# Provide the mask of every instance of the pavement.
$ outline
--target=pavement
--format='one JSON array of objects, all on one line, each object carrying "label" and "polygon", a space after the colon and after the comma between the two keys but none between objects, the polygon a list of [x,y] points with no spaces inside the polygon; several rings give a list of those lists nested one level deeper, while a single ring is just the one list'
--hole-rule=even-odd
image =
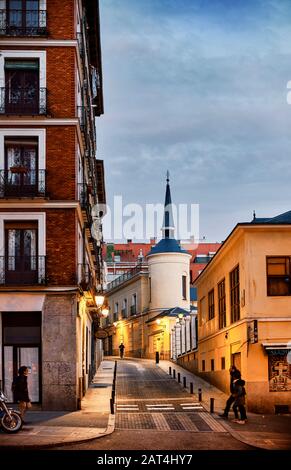
[{"label": "pavement", "polygon": [[[52,447],[89,441],[112,433],[115,428],[115,415],[110,414],[110,402],[114,370],[114,361],[118,358],[112,357],[102,362],[82,402],[81,410],[73,412],[49,412],[38,410],[33,410],[26,413],[26,423],[21,432],[9,435],[0,431],[0,449],[15,448],[19,449]],[[176,370],[176,380],[179,371],[181,375],[181,389],[186,393],[190,393],[190,382],[193,383],[194,393],[193,397],[198,401],[198,388],[202,389],[202,399],[201,403],[206,410],[210,412],[210,398],[214,398],[214,413],[211,413],[212,427],[215,419],[218,427],[222,427],[237,440],[254,448],[270,450],[291,450],[291,415],[260,415],[248,412],[248,421],[244,426],[232,422],[231,412],[228,421],[218,416],[223,410],[228,396],[218,389],[194,374],[169,361],[160,361],[157,366],[152,360],[128,358],[132,361],[144,362],[165,373],[169,374],[169,367]],[[128,396],[126,389],[118,391],[117,383],[117,393],[124,393],[124,399]],[[183,388],[183,377],[186,377],[186,388]]]},{"label": "pavement", "polygon": [[256,448],[267,450],[291,450],[291,415],[264,415],[247,412],[247,421],[245,425],[238,424],[233,422],[234,416],[231,410],[229,414],[229,419],[225,420],[218,415],[224,411],[226,400],[230,397],[220,390],[194,374],[178,365],[168,361],[163,360],[159,362],[158,366],[168,374],[171,366],[173,376],[173,369],[176,369],[176,381],[178,372],[181,374],[181,388],[183,385],[183,377],[186,377],[186,389],[190,394],[190,382],[193,382],[194,398],[198,399],[198,389],[200,388],[202,392],[202,399],[201,403],[210,413],[210,398],[214,398],[214,413],[211,414],[233,437],[241,442]]},{"label": "pavement", "polygon": [[115,424],[115,415],[110,414],[110,402],[112,387],[115,361],[103,360],[100,365],[93,380],[88,389],[81,403],[81,410],[72,412],[42,411],[33,406],[32,411],[28,411],[25,416],[25,423],[22,430],[15,434],[6,434],[0,430],[0,449],[18,448],[17,449],[53,447],[53,446],[79,442],[83,442],[105,436],[113,432]]}]

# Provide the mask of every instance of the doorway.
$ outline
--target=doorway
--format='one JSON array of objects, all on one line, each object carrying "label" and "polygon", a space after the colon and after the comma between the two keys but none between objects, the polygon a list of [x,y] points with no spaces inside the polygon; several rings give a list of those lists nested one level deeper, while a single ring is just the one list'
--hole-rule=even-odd
[{"label": "doorway", "polygon": [[29,396],[32,402],[37,403],[41,402],[41,314],[38,312],[24,312],[18,313],[13,312],[2,314],[3,339],[3,350],[2,354],[3,360],[3,377],[4,393],[7,397],[9,402],[13,402],[13,395],[11,388],[13,380],[17,375],[18,370],[20,366],[27,366],[29,371],[28,378],[28,386]]}]

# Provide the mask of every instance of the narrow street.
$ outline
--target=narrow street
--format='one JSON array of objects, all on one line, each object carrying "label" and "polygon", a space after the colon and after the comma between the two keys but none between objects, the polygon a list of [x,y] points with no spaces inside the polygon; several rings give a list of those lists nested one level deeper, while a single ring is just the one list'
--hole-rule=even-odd
[{"label": "narrow street", "polygon": [[220,449],[231,450],[251,450],[252,448],[236,440],[225,430],[220,421],[211,416],[201,405],[196,398],[185,391],[175,380],[171,378],[154,363],[150,364],[148,361],[130,359],[118,360],[117,375],[116,422],[114,434],[82,444],[57,447],[61,450],[154,450],[215,450]]}]

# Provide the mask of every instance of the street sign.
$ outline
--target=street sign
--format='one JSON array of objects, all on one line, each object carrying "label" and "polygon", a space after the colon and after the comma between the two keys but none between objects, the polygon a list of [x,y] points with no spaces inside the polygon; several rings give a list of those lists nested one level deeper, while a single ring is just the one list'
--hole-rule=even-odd
[{"label": "street sign", "polygon": [[95,332],[95,338],[100,339],[104,339],[108,336],[108,332],[104,329],[102,328],[98,328]]},{"label": "street sign", "polygon": [[254,320],[248,324],[248,341],[252,344],[258,343],[258,321],[256,320]]}]

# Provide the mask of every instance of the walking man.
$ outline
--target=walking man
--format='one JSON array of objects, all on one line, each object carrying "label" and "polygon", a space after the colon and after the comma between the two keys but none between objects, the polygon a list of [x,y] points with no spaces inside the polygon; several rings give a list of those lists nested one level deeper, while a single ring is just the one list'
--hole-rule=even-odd
[{"label": "walking man", "polygon": [[[228,414],[230,410],[231,406],[235,401],[234,390],[234,381],[238,379],[241,379],[241,374],[239,370],[234,365],[229,369],[230,375],[230,392],[231,394],[228,399],[226,403],[226,406],[223,413],[218,416],[228,419]],[[237,408],[234,408],[235,418],[238,419],[238,413]]]},{"label": "walking man", "polygon": [[119,346],[120,354],[120,358],[123,358],[124,354],[124,351],[125,347],[123,343],[121,341],[121,344]]}]

